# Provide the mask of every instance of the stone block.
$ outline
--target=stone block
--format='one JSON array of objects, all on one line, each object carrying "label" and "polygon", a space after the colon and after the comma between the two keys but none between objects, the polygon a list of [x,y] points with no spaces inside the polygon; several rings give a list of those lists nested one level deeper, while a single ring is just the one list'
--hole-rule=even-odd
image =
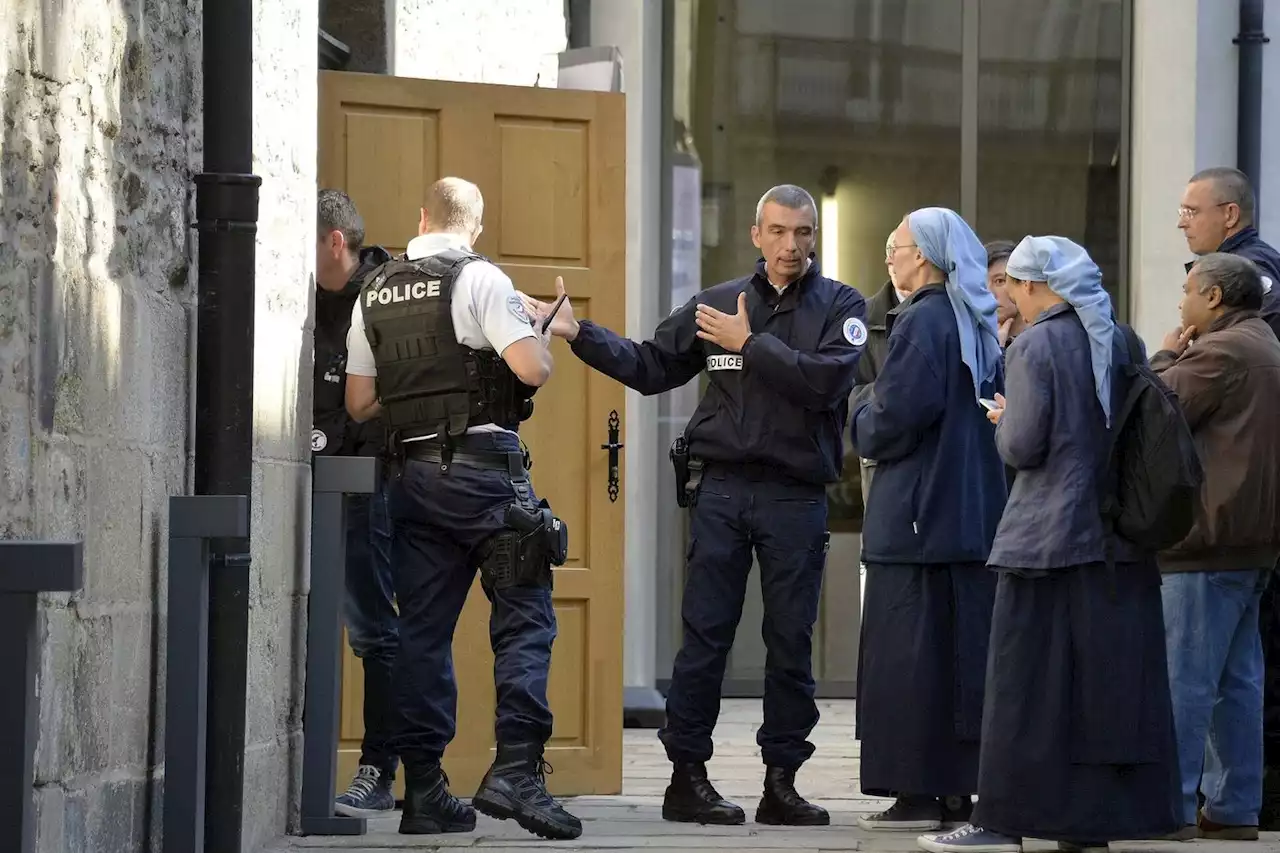
[{"label": "stone block", "polygon": [[310,494],[310,466],[296,462],[276,462],[259,458],[255,463],[251,513],[252,549],[254,565],[252,580],[254,601],[266,601],[289,597],[303,588],[302,560],[308,549]]},{"label": "stone block", "polygon": [[151,461],[142,451],[100,447],[88,455],[88,511],[85,554],[85,590],[83,600],[95,608],[114,603],[136,605],[151,601],[153,566],[144,560],[143,536],[150,540],[150,526],[143,514],[143,494],[150,491]]},{"label": "stone block", "polygon": [[32,446],[35,453],[32,487],[35,510],[42,536],[53,539],[84,539],[89,515],[88,492],[89,486],[88,465],[89,449],[57,437],[37,440]]},{"label": "stone block", "polygon": [[44,644],[37,687],[40,705],[40,733],[36,751],[36,783],[58,782],[74,776],[105,772],[110,766],[110,740],[112,717],[122,709],[112,707],[112,626],[110,618],[81,619],[73,610],[65,608],[43,609],[42,637]]},{"label": "stone block", "polygon": [[108,707],[117,711],[109,715],[108,761],[111,767],[145,770],[152,739],[152,723],[156,713],[153,697],[158,684],[163,682],[163,674],[154,671],[155,645],[159,638],[158,618],[149,613],[121,613],[111,617],[111,631],[110,695]]}]

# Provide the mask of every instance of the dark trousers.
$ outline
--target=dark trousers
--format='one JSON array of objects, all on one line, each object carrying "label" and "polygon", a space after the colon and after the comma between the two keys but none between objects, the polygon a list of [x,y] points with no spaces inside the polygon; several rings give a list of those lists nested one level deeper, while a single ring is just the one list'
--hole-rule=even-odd
[{"label": "dark trousers", "polygon": [[[392,479],[390,509],[396,527],[393,548],[397,596],[400,607],[400,648],[393,677],[401,720],[394,743],[409,772],[439,760],[456,732],[457,693],[451,647],[456,625],[477,572],[480,545],[504,528],[505,509],[516,500],[509,474],[455,463],[444,473],[439,464],[409,459],[398,479]],[[496,738],[500,744],[545,743],[553,727],[546,692],[556,624],[550,588],[523,586],[487,592],[491,602],[490,639],[495,658]],[[509,433],[467,435],[457,449],[473,452],[518,452],[518,440]]]},{"label": "dark trousers", "polygon": [[392,673],[399,642],[397,613],[395,608],[391,558],[392,533],[388,510],[388,497],[385,486],[382,490],[370,496],[352,496],[348,499],[344,615],[348,639],[354,654],[361,660],[364,672],[363,735],[360,764],[376,766],[390,777],[396,772],[397,760],[390,743],[394,728],[394,702],[391,685]]},{"label": "dark trousers", "polygon": [[754,477],[731,467],[707,470],[691,514],[691,538],[682,613],[683,642],[675,661],[666,705],[667,725],[658,733],[672,762],[706,762],[713,754],[712,733],[718,717],[725,669],[743,607],[753,547],[760,565],[764,610],[762,632],[767,652],[763,710],[765,718],[756,738],[766,765],[797,769],[815,750],[807,738],[819,720],[812,669],[812,634],[817,615],[827,544],[827,505],[824,487],[767,477]]}]

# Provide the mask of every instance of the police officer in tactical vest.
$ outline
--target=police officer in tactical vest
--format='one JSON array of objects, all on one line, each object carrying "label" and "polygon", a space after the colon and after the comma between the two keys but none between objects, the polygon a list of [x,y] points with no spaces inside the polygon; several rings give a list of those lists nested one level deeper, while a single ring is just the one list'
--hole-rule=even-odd
[{"label": "police officer in tactical vest", "polygon": [[455,733],[457,695],[451,652],[454,630],[477,570],[492,606],[491,641],[495,657],[497,756],[473,799],[473,808],[551,840],[580,836],[582,824],[549,796],[545,784],[544,745],[553,730],[546,690],[556,623],[551,596],[552,566],[564,563],[568,535],[563,524],[534,493],[516,430],[532,413],[534,393],[552,374],[549,338],[534,327],[508,276],[470,249],[481,231],[482,197],[476,185],[457,178],[443,178],[430,187],[419,230],[404,256],[381,266],[367,278],[353,313],[348,349],[346,405],[352,417],[361,421],[382,414],[391,462],[390,512],[395,526],[393,557],[401,622],[401,643],[394,676],[401,726],[393,741],[406,769],[406,794],[400,833],[423,834],[473,831],[476,812],[451,794],[439,761]]},{"label": "police officer in tactical vest", "polygon": [[[347,790],[336,798],[335,811],[351,817],[374,817],[396,808],[392,786],[398,763],[390,744],[394,729],[393,668],[399,642],[390,552],[391,535],[385,481],[373,495],[352,495],[347,502],[347,540],[343,615],[349,645],[362,663],[364,677],[363,734],[358,769]],[[317,237],[314,383],[311,443],[313,457],[325,455],[379,456],[385,436],[377,419],[360,424],[351,422],[345,407],[347,339],[353,309],[366,276],[392,257],[380,246],[364,246],[365,223],[348,195],[340,190],[322,188],[317,197]]]},{"label": "police officer in tactical vest", "polygon": [[[842,435],[857,364],[867,340],[865,301],[858,291],[824,276],[813,253],[818,217],[812,196],[799,186],[781,185],[770,190],[759,200],[751,238],[763,255],[751,274],[707,288],[671,314],[644,344],[631,341],[587,320],[577,321],[568,302],[557,311],[548,330],[569,340],[574,354],[590,366],[648,396],[679,387],[706,370],[709,385],[682,437],[673,448],[679,506],[691,506],[691,539],[683,604],[684,638],[674,665],[666,706],[667,724],[658,734],[674,767],[661,812],[665,820],[709,824],[743,824],[744,810],[720,797],[707,776],[727,659],[742,612],[753,547],[760,563],[764,610],[763,635],[767,650],[763,723],[757,737],[767,770],[755,822],[774,825],[827,825],[829,813],[797,794],[795,773],[815,750],[807,738],[819,720],[812,669],[812,632],[818,608],[827,547],[827,501],[824,485],[840,479],[843,456]],[[535,317],[546,316],[553,307],[529,299]]]}]

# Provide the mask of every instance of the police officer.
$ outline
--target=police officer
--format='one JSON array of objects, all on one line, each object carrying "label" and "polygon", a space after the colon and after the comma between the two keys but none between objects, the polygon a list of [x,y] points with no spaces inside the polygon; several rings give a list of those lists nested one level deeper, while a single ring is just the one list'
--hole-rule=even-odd
[{"label": "police officer", "polygon": [[[742,824],[744,811],[718,794],[706,775],[726,664],[742,610],[753,545],[760,564],[767,652],[763,723],[757,736],[767,770],[756,822],[777,825],[827,825],[827,811],[802,799],[794,787],[796,771],[814,752],[808,737],[819,718],[812,672],[812,628],[816,619],[828,541],[825,484],[838,481],[843,461],[842,435],[857,362],[867,338],[864,300],[857,290],[823,276],[812,252],[817,230],[816,207],[808,191],[785,184],[769,190],[758,203],[751,239],[762,252],[754,273],[704,290],[660,324],[652,341],[637,344],[587,320],[577,321],[567,301],[553,320],[550,331],[569,340],[574,353],[587,364],[647,396],[671,390],[707,370],[709,386],[673,453],[682,503],[692,501],[692,533],[683,603],[684,639],[676,659],[666,706],[667,726],[658,733],[674,766],[662,809],[665,820],[717,824]],[[535,315],[545,314],[550,306],[535,302]]]},{"label": "police officer", "polygon": [[[392,670],[399,641],[390,556],[391,535],[385,488],[370,496],[354,496],[348,501],[344,615],[351,650],[362,663],[364,676],[363,735],[358,771],[346,791],[336,799],[335,809],[339,814],[367,818],[395,809],[392,787],[398,761],[390,746],[393,724]],[[382,448],[383,431],[379,422],[355,423],[348,417],[344,402],[347,350],[346,339],[361,282],[373,269],[391,258],[383,247],[364,247],[364,223],[351,199],[340,190],[324,189],[318,193],[317,224],[316,305],[312,455],[376,456]]]},{"label": "police officer", "polygon": [[532,413],[532,395],[551,377],[550,337],[535,329],[508,277],[470,248],[481,231],[482,197],[475,184],[449,177],[431,185],[418,232],[403,258],[383,265],[366,282],[354,312],[349,340],[347,408],[357,421],[382,413],[394,468],[390,508],[396,531],[393,546],[402,637],[395,674],[401,724],[394,742],[406,769],[406,794],[400,832],[407,835],[473,831],[476,811],[451,795],[439,761],[455,733],[457,696],[451,653],[454,630],[477,570],[492,606],[491,641],[495,657],[497,755],[473,800],[474,808],[551,840],[579,837],[582,824],[549,796],[545,786],[544,745],[553,730],[546,687],[556,626],[551,595],[551,566],[564,562],[564,527],[532,490],[516,429]]}]

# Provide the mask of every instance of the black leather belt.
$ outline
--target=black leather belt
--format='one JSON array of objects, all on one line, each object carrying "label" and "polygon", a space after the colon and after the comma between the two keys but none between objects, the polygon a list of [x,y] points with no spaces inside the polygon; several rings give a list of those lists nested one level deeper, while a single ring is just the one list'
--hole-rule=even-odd
[{"label": "black leather belt", "polygon": [[[519,479],[527,476],[523,452],[473,451],[453,450],[448,463],[490,470],[506,471],[513,479]],[[444,464],[443,445],[434,441],[409,441],[402,444],[405,458],[420,461]]]}]

